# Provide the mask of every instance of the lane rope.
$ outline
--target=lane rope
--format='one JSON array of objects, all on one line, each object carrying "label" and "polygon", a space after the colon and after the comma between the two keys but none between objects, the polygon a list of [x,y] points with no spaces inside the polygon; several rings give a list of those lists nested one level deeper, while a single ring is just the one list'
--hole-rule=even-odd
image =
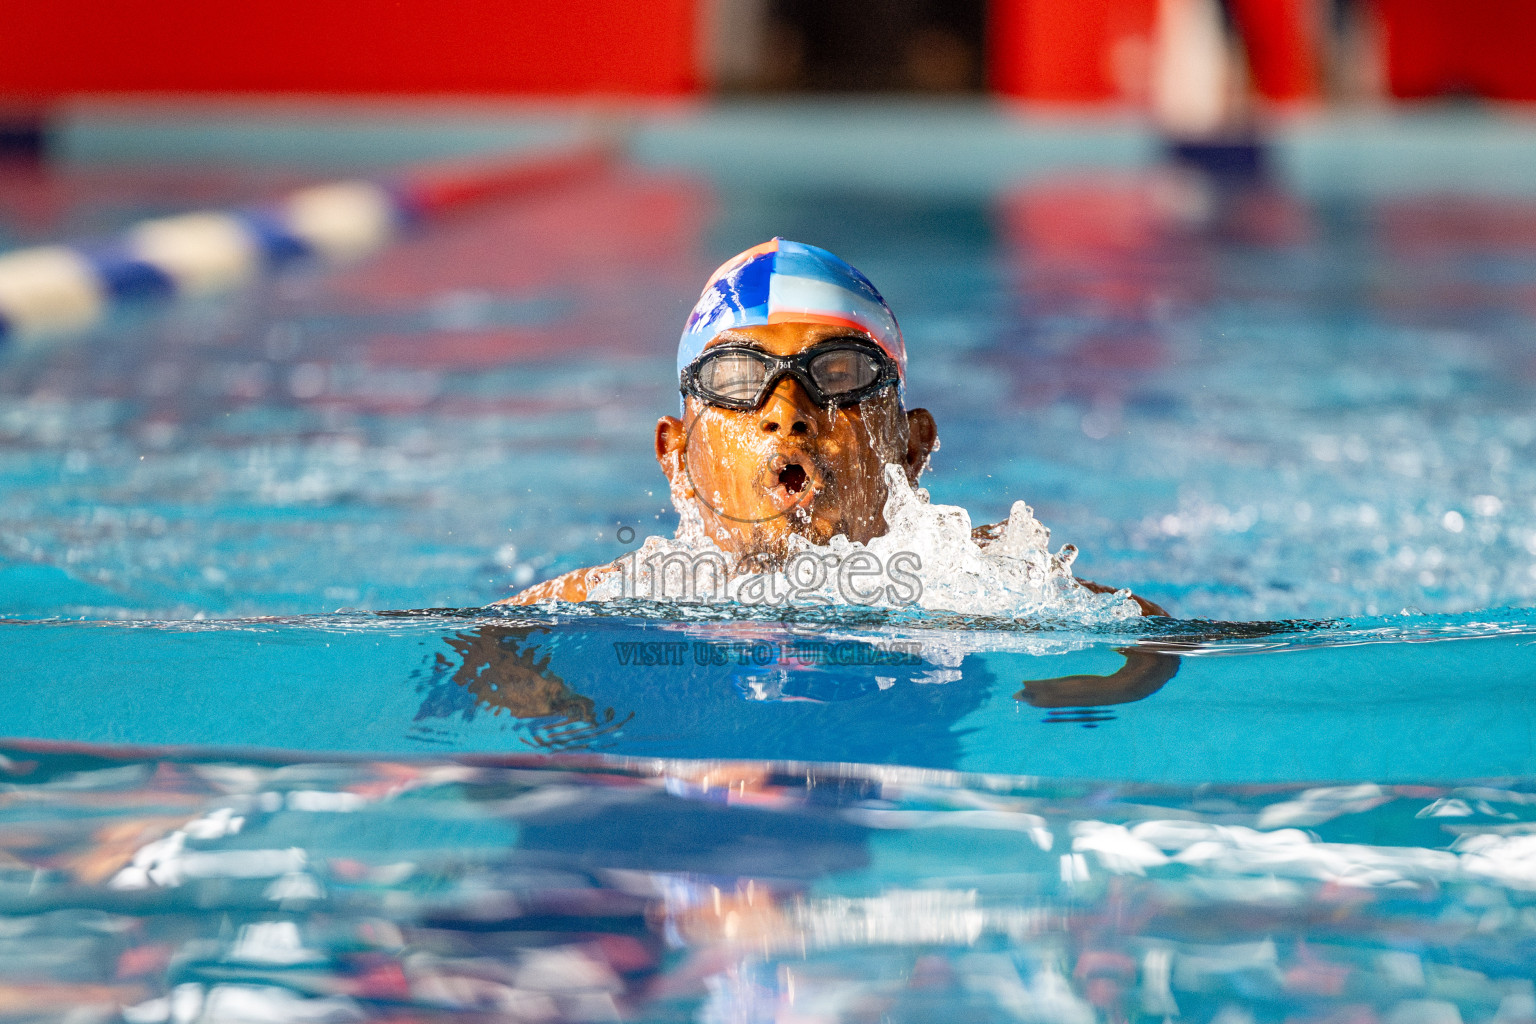
[{"label": "lane rope", "polygon": [[116,306],[147,300],[171,300],[227,293],[300,260],[341,267],[377,252],[413,225],[492,199],[502,199],[575,180],[609,166],[619,154],[612,142],[597,141],[506,157],[428,165],[390,179],[338,181],[301,189],[267,205],[231,211],[201,211],[142,221],[113,239],[33,247],[0,254],[0,347],[9,341],[24,344],[85,332],[103,322]]}]

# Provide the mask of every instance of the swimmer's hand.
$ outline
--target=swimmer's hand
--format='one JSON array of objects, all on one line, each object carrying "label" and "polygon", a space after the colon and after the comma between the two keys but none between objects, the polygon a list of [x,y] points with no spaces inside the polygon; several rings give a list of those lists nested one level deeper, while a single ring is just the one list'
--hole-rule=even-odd
[{"label": "swimmer's hand", "polygon": [[1100,706],[1138,701],[1155,693],[1178,672],[1180,658],[1162,651],[1131,647],[1116,649],[1127,661],[1116,673],[1105,676],[1087,674],[1026,681],[1014,698],[1036,707],[1051,708]]},{"label": "swimmer's hand", "polygon": [[450,656],[440,653],[437,657],[439,668],[451,672],[451,681],[467,690],[492,713],[507,711],[517,718],[556,716],[591,721],[593,714],[593,701],[569,690],[561,677],[550,670],[550,655],[540,657],[533,636],[550,631],[539,627],[513,627],[488,626],[452,635],[446,639],[447,646],[458,655],[456,666]]},{"label": "swimmer's hand", "polygon": [[[1133,593],[1129,597],[1139,605],[1142,616],[1152,616],[1171,617],[1168,612],[1159,605]],[[1091,592],[1100,594],[1113,593],[1118,589],[1080,578],[1076,578],[1077,582]]]},{"label": "swimmer's hand", "polygon": [[633,719],[633,713],[619,721],[612,706],[599,714],[592,699],[569,688],[561,677],[550,669],[551,654],[540,656],[533,636],[550,631],[541,627],[485,626],[448,637],[447,644],[458,656],[457,668],[450,656],[438,654],[438,668],[452,672],[451,681],[467,690],[481,706],[495,715],[507,712],[516,719],[541,720],[522,741],[529,745],[551,750],[580,748],[605,735],[616,731]]}]

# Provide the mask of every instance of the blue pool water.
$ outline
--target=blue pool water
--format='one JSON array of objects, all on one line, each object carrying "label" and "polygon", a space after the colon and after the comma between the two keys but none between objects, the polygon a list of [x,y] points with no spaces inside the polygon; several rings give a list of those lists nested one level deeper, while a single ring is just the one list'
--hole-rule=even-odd
[{"label": "blue pool water", "polygon": [[[1226,192],[1153,163],[1136,140],[1030,163],[1016,152],[890,184],[666,159],[652,134],[611,172],[441,222],[354,270],[292,275],[218,304],[132,310],[83,340],[0,351],[0,622],[7,697],[0,718],[0,1013],[24,1019],[176,1024],[305,1020],[1122,1021],[1466,1024],[1536,1020],[1536,842],[1533,837],[1536,415],[1529,410],[1536,287],[1536,196],[1475,188],[1327,191],[1286,163],[1273,181]],[[497,613],[482,606],[530,582],[617,556],[676,524],[651,453],[654,418],[675,408],[671,347],[701,281],[723,257],[776,233],[830,247],[869,273],[901,317],[911,356],[910,400],[934,411],[943,445],[925,482],[934,499],[996,522],[1019,497],[1079,556],[1077,572],[1160,601],[1173,617],[1098,625],[930,613],[631,606]],[[304,179],[304,167],[150,168],[83,164],[0,172],[0,245],[106,230],[184,202],[233,203]],[[1179,673],[1153,692],[1064,705],[1040,679],[1112,672],[1131,647],[1180,654]],[[902,127],[876,117],[850,136],[854,153]]]}]

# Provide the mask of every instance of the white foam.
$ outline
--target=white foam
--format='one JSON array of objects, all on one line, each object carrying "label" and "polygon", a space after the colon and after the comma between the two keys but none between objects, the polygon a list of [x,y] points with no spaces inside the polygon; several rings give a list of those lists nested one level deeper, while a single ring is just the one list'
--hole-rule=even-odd
[{"label": "white foam", "polygon": [[1050,534],[1023,501],[1016,502],[999,537],[981,545],[972,539],[970,514],[961,507],[930,503],[926,490],[912,488],[899,466],[886,466],[888,497],[884,512],[889,531],[863,545],[838,535],[823,547],[794,536],[784,570],[770,573],[748,572],[709,539],[688,501],[676,501],[683,519],[674,539],[652,536],[589,589],[589,599],[600,601],[639,597],[676,603],[737,603],[751,605],[835,605],[892,608],[910,607],[978,616],[1062,620],[1096,625],[1136,618],[1141,612],[1126,590],[1107,595],[1092,592],[1075,579],[1070,568],[1077,551],[1069,544],[1053,553],[1048,547]]}]

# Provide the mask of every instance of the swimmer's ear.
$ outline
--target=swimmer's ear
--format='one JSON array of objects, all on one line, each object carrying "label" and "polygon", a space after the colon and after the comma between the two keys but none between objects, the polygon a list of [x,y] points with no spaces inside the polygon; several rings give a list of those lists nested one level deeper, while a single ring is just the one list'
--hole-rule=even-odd
[{"label": "swimmer's ear", "polygon": [[659,464],[668,481],[674,504],[680,498],[694,498],[696,493],[684,468],[688,435],[684,422],[673,416],[663,416],[657,423],[655,441],[656,456]]},{"label": "swimmer's ear", "polygon": [[905,466],[910,482],[915,485],[920,475],[927,466],[928,459],[937,446],[937,431],[934,419],[930,412],[922,407],[907,412],[908,441],[905,456]]},{"label": "swimmer's ear", "polygon": [[686,430],[681,420],[672,416],[664,416],[659,419],[656,427],[655,444],[657,460],[670,479],[676,466],[680,464],[680,457],[686,444],[687,438]]}]

